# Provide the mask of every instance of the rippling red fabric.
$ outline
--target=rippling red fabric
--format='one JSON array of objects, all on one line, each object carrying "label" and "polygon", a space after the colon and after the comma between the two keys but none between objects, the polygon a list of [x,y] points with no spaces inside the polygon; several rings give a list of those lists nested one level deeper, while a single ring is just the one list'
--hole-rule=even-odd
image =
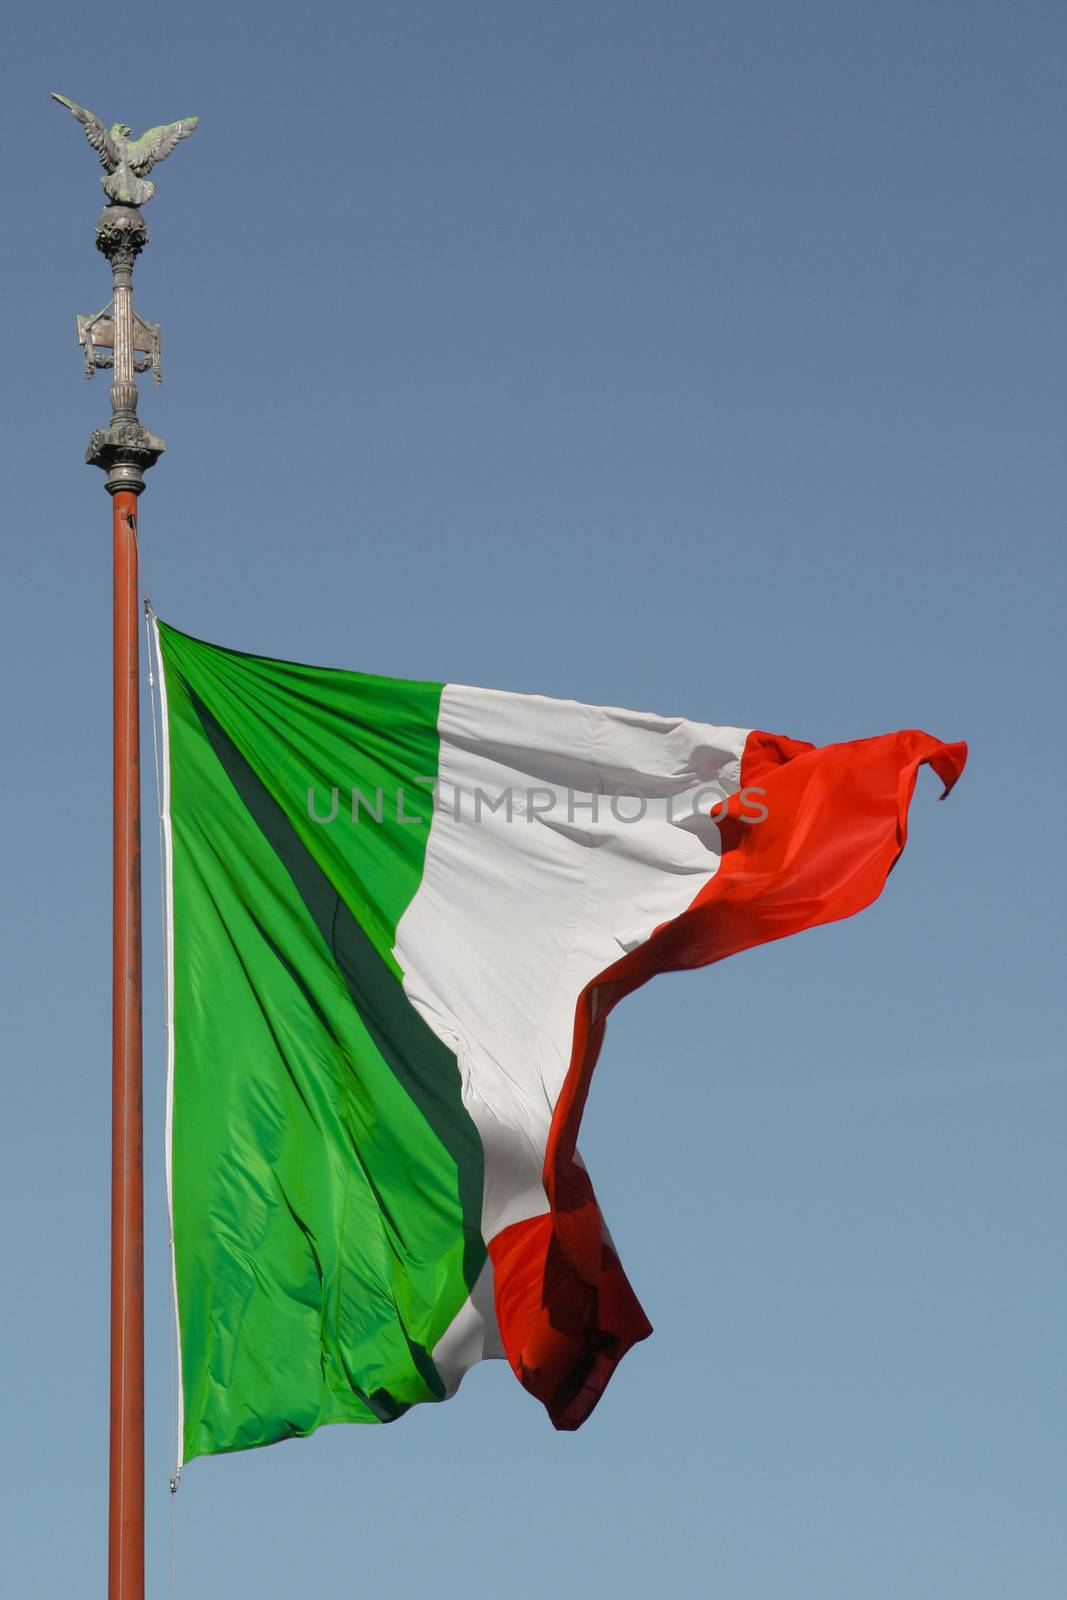
[{"label": "rippling red fabric", "polygon": [[[702,966],[762,943],[851,915],[876,900],[906,841],[908,808],[920,766],[930,764],[950,792],[966,764],[966,745],[947,744],[914,729],[822,748],[762,732],[749,734],[742,763],[741,794],[734,796],[719,823],[724,848],[719,869],[683,914],[656,929],[649,940],[598,975],[578,997],[571,1064],[554,1113],[543,1173],[549,1212],[506,1228],[488,1244],[494,1267],[497,1318],[508,1358],[519,1380],[543,1402],[556,1428],[577,1429],[591,1412],[621,1358],[652,1329],[622,1270],[574,1145],[608,1015],[620,999],[659,972]],[[762,822],[746,822],[756,802],[767,811]]]}]

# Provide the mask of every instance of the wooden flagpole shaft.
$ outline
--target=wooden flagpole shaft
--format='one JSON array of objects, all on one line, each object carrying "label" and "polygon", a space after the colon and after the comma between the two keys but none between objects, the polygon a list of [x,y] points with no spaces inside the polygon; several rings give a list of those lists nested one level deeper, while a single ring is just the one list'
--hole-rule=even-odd
[{"label": "wooden flagpole shaft", "polygon": [[144,1600],[144,1412],[142,1016],[139,706],[139,621],[136,493],[123,489],[113,493],[113,684],[114,706],[112,1136],[110,1468],[109,1551],[109,1600]]}]

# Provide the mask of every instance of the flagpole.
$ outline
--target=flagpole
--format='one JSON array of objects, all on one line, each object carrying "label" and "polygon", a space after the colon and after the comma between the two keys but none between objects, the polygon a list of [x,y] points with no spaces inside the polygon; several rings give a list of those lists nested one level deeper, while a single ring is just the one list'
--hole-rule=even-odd
[{"label": "flagpole", "polygon": [[112,1190],[111,1194],[109,1519],[108,1600],[144,1600],[144,1322],[141,847],[140,807],[138,509],[146,471],[156,462],[165,444],[139,422],[136,372],[149,370],[160,383],[160,330],[133,312],[133,267],[149,236],[140,208],[155,190],[143,175],[195,127],[195,119],[154,129],[134,143],[124,123],[106,129],[92,113],[57,95],[79,120],[109,173],[102,181],[109,201],[97,220],[95,243],[112,268],[112,301],[96,316],[76,318],[88,378],[101,368],[112,368],[110,425],[93,431],[85,460],[103,470],[112,508],[113,618]]},{"label": "flagpole", "polygon": [[133,264],[149,237],[139,209],[107,206],[97,225],[96,244],[112,265],[112,424],[93,433],[86,460],[106,470],[105,486],[112,501],[113,589],[113,854],[111,1278],[109,1500],[109,1600],[144,1600],[144,1444],[142,982],[139,708],[138,501],[144,486],[144,471],[155,462],[163,446],[138,423],[132,297]]}]

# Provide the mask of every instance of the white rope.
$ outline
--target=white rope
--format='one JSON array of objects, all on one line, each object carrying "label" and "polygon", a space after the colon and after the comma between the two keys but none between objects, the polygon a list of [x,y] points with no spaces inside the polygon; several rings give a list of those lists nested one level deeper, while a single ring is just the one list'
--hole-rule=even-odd
[{"label": "white rope", "polygon": [[[147,594],[144,599],[147,672],[151,718],[158,835],[162,953],[162,985],[164,1032],[164,1060],[169,1059],[170,1026],[167,960],[168,941],[163,794],[160,755],[160,735],[152,624],[155,614]],[[177,1411],[176,1348],[178,1333],[173,1295],[168,1294],[168,1383],[170,1460],[180,1461],[177,1434]],[[177,1543],[176,1496],[182,1470],[177,1466],[170,1480],[170,1600],[176,1600],[176,1549]],[[173,1249],[168,1208],[167,1237],[168,1257]]]}]

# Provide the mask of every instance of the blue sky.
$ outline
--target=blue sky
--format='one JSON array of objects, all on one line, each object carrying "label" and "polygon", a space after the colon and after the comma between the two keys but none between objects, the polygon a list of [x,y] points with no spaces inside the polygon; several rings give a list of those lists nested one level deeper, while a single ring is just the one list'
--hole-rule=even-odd
[{"label": "blue sky", "polygon": [[[177,1501],[178,1594],[457,1596],[719,1595],[734,1600],[1058,1597],[1064,1574],[1062,839],[1064,11],[1049,3],[673,3],[191,4],[113,20],[48,2],[18,17],[4,62],[9,241],[4,260],[8,537],[4,545],[4,1095],[3,1554],[12,1591],[57,1594],[102,1584],[105,1564],[110,842],[109,503],[80,453],[107,411],[106,383],[82,384],[72,319],[107,300],[107,268],[92,248],[100,169],[52,88],[136,127],[196,112],[202,126],[159,173],[135,304],[164,327],[164,389],[142,388],[142,418],[169,443],[140,508],[146,579],[159,614],[201,637],[294,659],[573,696],[833,741],[913,724],[971,744],[970,768],[947,806],[928,774],[915,797],[910,845],[881,902],[858,919],[650,987],[614,1014],[582,1142],[621,1255],[657,1332],[628,1358],[584,1431],[559,1437],[502,1363],[476,1369],[450,1405],[188,1468]],[[169,1592],[167,1311],[157,870],[149,783],[145,834],[149,1562],[153,1595]]]}]

